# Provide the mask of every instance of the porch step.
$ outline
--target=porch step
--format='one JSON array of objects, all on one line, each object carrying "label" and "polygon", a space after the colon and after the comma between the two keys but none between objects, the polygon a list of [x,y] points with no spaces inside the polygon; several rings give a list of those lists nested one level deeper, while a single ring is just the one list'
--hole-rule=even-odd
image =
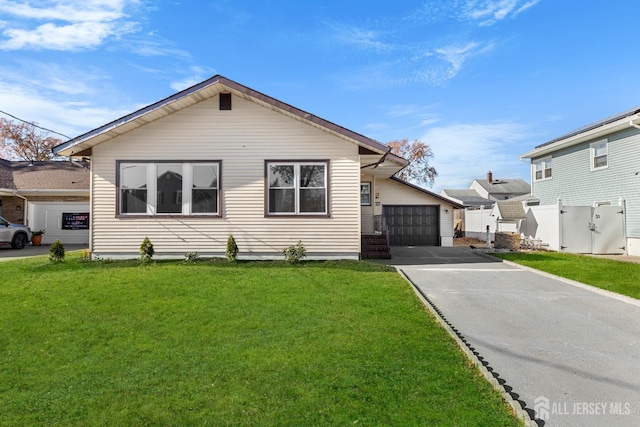
[{"label": "porch step", "polygon": [[361,259],[390,259],[391,257],[390,249],[388,244],[386,236],[374,234],[375,235],[361,235]]}]

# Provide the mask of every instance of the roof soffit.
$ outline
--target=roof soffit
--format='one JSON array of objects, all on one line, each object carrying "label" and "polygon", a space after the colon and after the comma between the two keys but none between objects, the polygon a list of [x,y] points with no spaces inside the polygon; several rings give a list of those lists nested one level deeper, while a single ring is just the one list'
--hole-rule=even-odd
[{"label": "roof soffit", "polygon": [[[215,96],[223,92],[228,92],[299,121],[306,123],[340,138],[383,155],[387,152],[388,146],[299,109],[221,76],[215,76],[194,86],[118,119],[110,123],[79,136],[58,146],[54,149],[56,154],[71,156],[144,125],[167,116],[173,113]],[[388,159],[402,166],[408,165],[408,161],[401,157],[388,153]]]}]

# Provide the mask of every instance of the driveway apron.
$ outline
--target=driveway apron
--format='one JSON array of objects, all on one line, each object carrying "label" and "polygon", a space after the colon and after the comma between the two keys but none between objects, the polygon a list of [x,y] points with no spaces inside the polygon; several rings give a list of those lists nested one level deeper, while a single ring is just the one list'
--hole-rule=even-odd
[{"label": "driveway apron", "polygon": [[573,284],[568,281],[479,255],[461,248],[415,247],[411,248],[394,248],[392,263],[404,272],[499,377],[505,388],[526,404],[528,412],[534,411],[538,424],[546,426],[640,426],[640,301],[625,298],[620,299]]}]

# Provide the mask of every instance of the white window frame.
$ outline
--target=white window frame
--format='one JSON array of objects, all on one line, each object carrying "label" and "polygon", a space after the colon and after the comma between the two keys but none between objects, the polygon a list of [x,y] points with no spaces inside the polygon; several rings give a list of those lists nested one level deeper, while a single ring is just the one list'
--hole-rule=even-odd
[{"label": "white window frame", "polygon": [[[544,158],[538,159],[532,163],[533,175],[533,180],[536,182],[552,179],[552,158],[553,157],[549,156]],[[541,178],[537,178],[538,165],[542,165],[541,172]],[[550,171],[547,176],[547,170]]]},{"label": "white window frame", "polygon": [[[372,182],[368,182],[364,181],[366,182],[361,182],[360,187],[361,185],[360,196],[360,202],[361,206],[370,206],[372,205],[371,194]],[[368,201],[367,203],[363,203],[362,198],[363,193],[364,195],[365,193],[368,197]],[[363,192],[363,189],[366,189],[366,192]]]},{"label": "white window frame", "polygon": [[[609,144],[607,138],[602,140],[596,141],[590,144],[590,166],[591,171],[595,171],[605,169],[607,169],[609,164],[608,159],[608,146]],[[605,160],[605,164],[600,166],[596,166],[596,158],[602,158],[603,156]],[[596,156],[596,148],[604,145],[604,154],[601,153],[599,156]]]},{"label": "white window frame", "polygon": [[[154,216],[162,217],[185,216],[220,216],[221,208],[221,161],[170,161],[166,162],[140,161],[128,161],[117,161],[117,178],[118,182],[117,191],[117,200],[116,215],[119,217]],[[157,213],[157,194],[158,196],[157,175],[158,165],[165,163],[180,164],[182,167],[182,189],[177,191],[181,196],[182,211],[178,213]],[[192,212],[191,202],[193,182],[193,166],[216,166],[217,176],[217,187],[211,189],[217,190],[217,203],[215,212]],[[146,212],[127,213],[122,211],[123,205],[121,175],[124,168],[131,166],[142,166],[146,167],[146,186],[145,190],[147,191]]]},{"label": "white window frame", "polygon": [[[265,169],[265,216],[328,216],[329,208],[329,162],[324,160],[320,161],[271,161],[267,160]],[[294,212],[274,212],[270,211],[270,196],[272,187],[270,186],[270,166],[293,166],[294,172]],[[308,188],[324,189],[324,206],[325,210],[322,212],[301,212],[300,203],[300,194],[301,190],[300,181],[300,170],[301,166],[323,166],[324,170],[324,187],[310,187]],[[273,187],[275,189],[281,187]]]}]

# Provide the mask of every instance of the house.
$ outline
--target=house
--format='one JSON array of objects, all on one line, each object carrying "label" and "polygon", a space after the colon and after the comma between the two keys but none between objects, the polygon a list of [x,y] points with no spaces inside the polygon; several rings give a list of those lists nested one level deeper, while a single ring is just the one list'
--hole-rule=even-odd
[{"label": "house", "polygon": [[0,215],[11,222],[29,225],[32,230],[47,229],[42,241],[47,245],[59,239],[62,243],[76,244],[88,244],[89,240],[89,173],[88,165],[81,162],[51,161],[11,161],[0,158]]},{"label": "house", "polygon": [[517,222],[512,219],[502,218],[500,209],[496,209],[496,201],[517,200],[530,197],[530,185],[522,179],[513,178],[507,179],[493,179],[493,173],[489,170],[486,179],[475,179],[468,189],[443,189],[440,194],[463,205],[465,209],[455,212],[455,224],[456,230],[462,230],[461,234],[465,236],[483,240],[487,238],[487,228],[489,232],[489,238],[493,239],[496,231],[516,231],[514,226]]},{"label": "house", "polygon": [[524,195],[530,194],[531,189],[529,183],[522,179],[494,179],[492,172],[488,172],[486,179],[475,179],[470,186],[470,190],[475,190],[481,197],[496,201],[501,200],[505,200]]},{"label": "house", "polygon": [[120,258],[138,257],[140,242],[148,235],[154,246],[157,257],[180,258],[186,253],[196,251],[204,256],[224,256],[227,237],[233,235],[240,249],[239,257],[246,259],[282,259],[281,250],[302,240],[310,259],[358,259],[370,236],[383,236],[386,244],[453,245],[453,209],[461,206],[440,196],[392,177],[408,164],[407,160],[391,154],[385,145],[218,75],[57,146],[53,151],[58,155],[91,158],[91,198],[90,249],[93,256]]},{"label": "house", "polygon": [[540,207],[531,207],[527,214],[528,233],[537,235],[549,243],[551,249],[584,253],[626,253],[630,255],[640,255],[640,156],[640,106],[587,125],[538,146],[520,157],[531,161],[532,196],[539,200]]}]

